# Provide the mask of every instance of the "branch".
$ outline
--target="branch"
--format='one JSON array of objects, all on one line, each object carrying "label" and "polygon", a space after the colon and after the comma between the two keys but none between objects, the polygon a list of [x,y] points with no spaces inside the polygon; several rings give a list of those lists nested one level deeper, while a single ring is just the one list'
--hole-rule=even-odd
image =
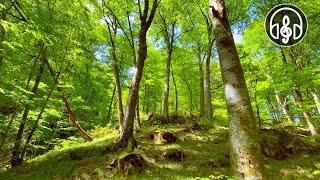
[{"label": "branch", "polygon": [[199,9],[201,12],[201,13],[205,19],[207,26],[209,26],[211,21],[210,20],[206,14],[201,7],[198,1],[197,4],[199,8]]},{"label": "branch", "polygon": [[106,7],[114,18],[114,19],[119,26],[120,28],[123,32],[131,48],[134,49],[135,47],[134,48],[133,35],[131,25],[129,18],[129,13],[127,12],[129,27],[130,32],[131,36],[131,40],[129,36],[121,24],[119,19],[112,9],[108,6],[105,4],[104,3],[104,7]]},{"label": "branch", "polygon": [[140,0],[138,0],[138,4],[139,14],[140,19],[142,17],[142,13],[141,4]]},{"label": "branch", "polygon": [[142,22],[145,22],[148,16],[149,6],[149,0],[145,0],[144,3],[144,8],[142,16],[140,17]]},{"label": "branch", "polygon": [[12,14],[9,12],[5,12],[8,14],[13,17],[22,21],[24,21],[22,18]]},{"label": "branch", "polygon": [[159,4],[161,1],[162,0],[154,0],[153,3],[153,4],[149,18],[147,20],[146,25],[148,29],[150,27],[155,15],[155,13]]},{"label": "branch", "polygon": [[21,17],[22,20],[26,22],[28,21],[28,19],[21,10],[20,6],[16,1],[12,0],[10,0],[12,4]]},{"label": "branch", "polygon": [[191,28],[180,33],[173,41],[176,42],[176,40],[177,40],[184,34],[192,31],[194,27],[191,27]]},{"label": "branch", "polygon": [[164,37],[168,44],[170,40],[170,39],[168,31],[168,27],[167,22],[165,19],[165,17],[161,14],[160,10],[159,13],[160,19],[162,23],[161,24],[156,21],[155,22],[156,25],[158,26]]}]

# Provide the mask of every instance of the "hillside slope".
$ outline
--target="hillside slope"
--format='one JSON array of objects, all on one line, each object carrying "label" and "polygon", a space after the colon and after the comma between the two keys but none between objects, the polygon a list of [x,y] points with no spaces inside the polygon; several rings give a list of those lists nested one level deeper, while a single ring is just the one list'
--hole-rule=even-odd
[{"label": "hillside slope", "polygon": [[[231,173],[230,170],[228,144],[228,129],[223,127],[210,128],[202,126],[193,126],[189,123],[186,129],[186,125],[159,125],[144,129],[136,133],[136,138],[140,145],[132,153],[143,157],[145,164],[143,167],[142,172],[132,171],[133,167],[126,166],[127,169],[120,169],[123,173],[119,173],[119,167],[115,160],[124,157],[131,153],[126,151],[118,152],[114,153],[110,152],[106,152],[107,145],[116,140],[117,135],[117,131],[101,132],[93,142],[77,144],[64,148],[54,150],[34,159],[28,161],[18,168],[12,169],[0,175],[0,179],[125,179],[129,176],[129,179],[192,179],[196,178],[221,179],[228,179]],[[269,148],[264,148],[265,152],[266,171],[272,179],[314,179],[317,177],[311,173],[316,170],[315,164],[320,161],[320,155],[316,149],[319,148],[319,144],[314,139],[298,137],[297,135],[287,133],[283,130],[265,130],[260,133],[264,140],[262,145]],[[161,133],[163,134],[167,132],[171,133],[178,138],[175,142],[169,143],[160,138],[155,138],[155,135]],[[292,144],[291,150],[276,146],[278,140],[283,144]],[[288,136],[286,142],[282,141],[284,134]]]}]

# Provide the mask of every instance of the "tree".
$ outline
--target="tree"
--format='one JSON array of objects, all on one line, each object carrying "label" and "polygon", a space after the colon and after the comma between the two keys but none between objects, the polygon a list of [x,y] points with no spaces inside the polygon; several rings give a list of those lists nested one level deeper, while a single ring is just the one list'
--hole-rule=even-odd
[{"label": "tree", "polygon": [[[22,143],[23,143],[22,140],[26,124],[31,107],[31,104],[27,104],[24,109],[24,112],[20,123],[19,128],[16,135],[15,144],[12,154],[11,163],[13,167],[19,165],[23,162],[23,157],[22,152],[23,154]],[[40,54],[41,54],[39,58],[41,62],[38,74],[37,73],[36,79],[34,85],[32,89],[32,93],[33,93],[29,98],[30,101],[34,101],[33,100],[37,94],[38,93],[38,89],[44,70],[45,66],[44,55],[44,47],[43,43],[39,43],[39,50]]]},{"label": "tree", "polygon": [[6,20],[6,11],[5,0],[0,0],[0,22],[1,22],[0,27],[0,68],[3,62],[4,57],[3,56],[3,47],[4,49],[3,43],[5,36],[5,30],[3,26],[1,20],[2,21]]},{"label": "tree", "polygon": [[261,151],[259,141],[257,137],[257,132],[258,128],[254,116],[243,72],[237,50],[235,45],[230,26],[228,21],[227,12],[224,1],[222,0],[213,0],[209,1],[212,14],[212,21],[215,31],[216,43],[218,51],[221,70],[224,85],[228,114],[230,122],[231,159],[232,168],[236,178],[243,179],[261,179],[265,178]]},{"label": "tree", "polygon": [[112,15],[110,15],[107,20],[106,18],[105,20],[108,27],[109,37],[108,45],[111,47],[111,51],[112,67],[114,75],[116,91],[117,108],[118,112],[119,124],[119,128],[120,132],[122,131],[122,127],[124,116],[122,100],[122,92],[120,74],[120,63],[118,60],[116,49],[116,45],[117,29],[118,29],[117,22],[116,18]]},{"label": "tree", "polygon": [[[169,21],[168,23],[168,19],[169,18],[164,15],[165,14],[169,15],[165,12],[162,12],[161,9],[158,11],[160,22],[155,23],[159,26],[160,31],[161,31],[164,38],[167,50],[166,66],[165,79],[164,85],[163,96],[162,113],[164,117],[164,121],[168,123],[169,117],[169,97],[170,81],[171,67],[172,55],[174,47],[174,44],[176,40],[176,36],[177,22],[176,18],[171,22]],[[169,5],[169,7],[173,7],[170,12],[174,12],[175,6]]]},{"label": "tree", "polygon": [[[119,148],[120,147],[127,147],[130,140],[132,142],[134,147],[135,141],[133,135],[133,127],[134,121],[135,111],[137,100],[139,93],[140,82],[143,74],[144,64],[147,57],[147,34],[150,27],[154,18],[156,11],[161,0],[153,0],[152,8],[150,9],[149,4],[149,0],[144,0],[144,6],[142,9],[140,0],[138,2],[140,22],[139,45],[138,56],[137,61],[135,67],[135,71],[130,88],[129,96],[127,100],[126,111],[125,117],[123,125],[123,130],[120,134],[120,136],[117,144]],[[150,11],[150,15],[149,12]]]},{"label": "tree", "polygon": [[212,100],[211,97],[211,76],[210,63],[212,55],[213,44],[215,40],[214,38],[213,27],[212,21],[210,21],[210,17],[200,7],[201,12],[205,21],[207,30],[207,43],[206,48],[207,48],[206,52],[205,67],[205,86],[204,90],[205,94],[205,107],[207,107],[206,111],[206,116],[210,121],[213,117]]}]

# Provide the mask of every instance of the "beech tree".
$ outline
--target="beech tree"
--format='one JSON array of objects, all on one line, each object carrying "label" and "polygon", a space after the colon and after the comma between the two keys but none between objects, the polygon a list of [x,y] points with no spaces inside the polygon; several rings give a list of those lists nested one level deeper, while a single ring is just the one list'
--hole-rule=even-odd
[{"label": "beech tree", "polygon": [[[278,47],[267,37],[264,25],[266,15],[279,1],[210,0],[208,8],[208,1],[156,0],[113,0],[61,0],[57,1],[39,0],[0,0],[0,179],[21,178],[66,178],[70,176],[69,171],[76,178],[88,175],[96,179],[117,178],[119,174],[109,170],[97,174],[96,169],[105,169],[106,164],[94,161],[101,157],[103,162],[113,162],[108,168],[120,168],[129,163],[124,174],[130,180],[131,169],[140,166],[140,162],[144,157],[148,161],[156,157],[167,159],[167,151],[177,157],[173,169],[178,169],[191,165],[178,173],[188,178],[208,176],[213,164],[220,167],[210,178],[215,178],[219,173],[230,177],[232,171],[235,179],[264,179],[276,177],[282,169],[272,167],[278,164],[278,159],[287,157],[304,158],[305,154],[295,153],[307,149],[311,157],[300,163],[310,170],[318,162],[313,153],[318,145],[317,139],[318,131],[320,108],[320,62],[320,46],[318,26],[320,7],[320,1],[289,1],[303,10],[308,17],[309,29],[303,40],[293,47]],[[171,163],[166,160],[149,164],[147,176],[172,177]],[[316,172],[300,171],[296,173],[284,173],[285,178],[316,178]],[[161,140],[171,133],[179,140],[170,144],[159,144],[153,140]],[[295,172],[296,163],[288,160],[287,170]],[[84,169],[81,162],[89,163]],[[305,128],[311,132],[301,133]],[[165,136],[155,138],[157,133]],[[141,142],[138,147],[135,138]],[[111,153],[107,150],[120,151]],[[264,166],[268,167],[265,175]]]},{"label": "beech tree", "polygon": [[129,95],[127,101],[125,117],[123,124],[123,131],[121,131],[117,146],[122,147],[127,147],[129,142],[133,143],[134,147],[135,141],[133,135],[133,128],[135,112],[136,105],[139,93],[140,82],[143,74],[144,64],[147,57],[147,34],[155,16],[156,11],[161,0],[153,0],[152,6],[150,10],[149,0],[145,0],[142,4],[139,0],[138,3],[140,22],[139,43],[139,47],[137,61],[135,67],[135,71],[130,88]]},{"label": "beech tree", "polygon": [[257,137],[257,133],[258,127],[254,117],[253,111],[240,61],[234,41],[228,19],[227,9],[223,0],[210,0],[209,2],[212,15],[212,21],[215,33],[216,43],[218,51],[221,70],[223,80],[228,112],[229,120],[231,151],[231,161],[234,174],[238,179],[265,179],[261,150],[259,141]]}]

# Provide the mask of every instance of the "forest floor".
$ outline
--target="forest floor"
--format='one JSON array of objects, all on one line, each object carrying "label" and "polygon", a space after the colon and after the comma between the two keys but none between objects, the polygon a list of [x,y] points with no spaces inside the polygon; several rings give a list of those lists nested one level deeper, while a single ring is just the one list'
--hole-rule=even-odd
[{"label": "forest floor", "polygon": [[[113,153],[106,152],[106,146],[117,139],[117,130],[106,130],[102,129],[98,132],[94,133],[95,139],[93,142],[74,144],[67,147],[53,150],[36,158],[29,160],[19,167],[0,174],[0,179],[107,179],[193,179],[227,179],[230,174],[228,134],[228,129],[225,127],[218,127],[212,128],[202,126],[201,130],[186,129],[186,127],[191,127],[193,124],[174,125],[156,125],[150,126],[145,125],[142,130],[135,133],[135,136],[138,142],[138,146],[133,153],[141,155],[145,160],[146,165],[142,173],[119,173],[118,168],[113,166],[115,159],[130,154],[125,151]],[[264,157],[265,164],[267,173],[271,179],[317,179],[317,169],[315,165],[320,162],[320,154],[306,151],[298,153],[280,160]],[[158,143],[149,138],[154,131],[170,132],[179,138],[176,142],[168,144],[166,143]],[[175,160],[169,160],[163,155],[167,152],[173,149],[178,152],[182,152],[183,156]],[[297,137],[302,138],[316,148],[320,148],[317,139],[305,137]]]}]

